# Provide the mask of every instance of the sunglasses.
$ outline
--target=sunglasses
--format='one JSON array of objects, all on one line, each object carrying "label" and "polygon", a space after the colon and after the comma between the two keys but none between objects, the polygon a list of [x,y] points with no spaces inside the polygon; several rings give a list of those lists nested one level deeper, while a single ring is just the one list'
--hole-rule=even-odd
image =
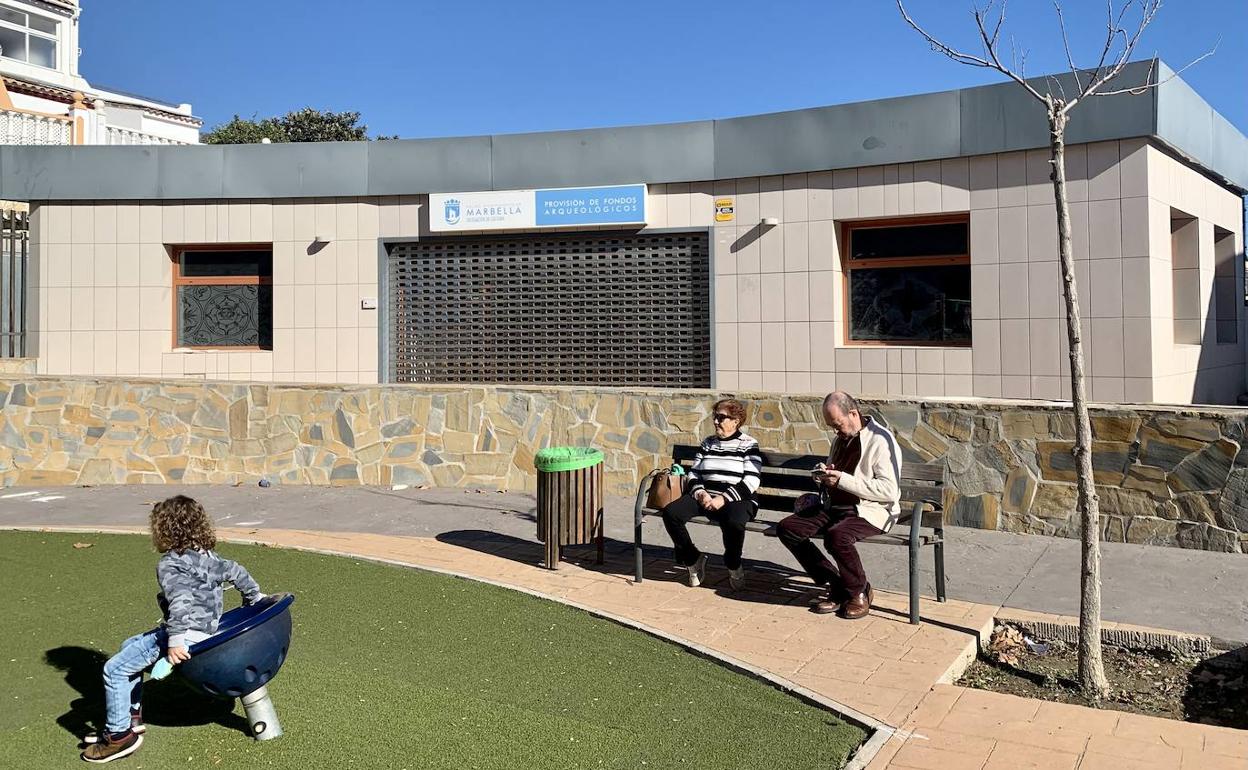
[{"label": "sunglasses", "polygon": [[728,420],[734,420],[735,418],[727,414],[717,413],[713,415],[714,422],[720,422]]}]

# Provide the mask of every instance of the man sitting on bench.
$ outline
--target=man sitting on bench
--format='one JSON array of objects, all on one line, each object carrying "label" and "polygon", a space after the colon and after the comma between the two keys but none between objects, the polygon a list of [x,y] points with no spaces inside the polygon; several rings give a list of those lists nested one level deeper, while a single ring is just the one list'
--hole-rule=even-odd
[{"label": "man sitting on bench", "polygon": [[[839,613],[846,619],[859,619],[868,615],[874,595],[854,544],[861,539],[887,532],[899,517],[901,455],[894,436],[870,417],[863,417],[854,398],[840,391],[827,395],[823,404],[824,423],[835,431],[827,464],[819,463],[812,475],[820,493],[800,496],[793,513],[777,525],[777,535],[815,582],[828,587],[827,595],[811,602],[812,611],[820,614]],[[835,567],[822,555],[810,539],[821,535]]]}]

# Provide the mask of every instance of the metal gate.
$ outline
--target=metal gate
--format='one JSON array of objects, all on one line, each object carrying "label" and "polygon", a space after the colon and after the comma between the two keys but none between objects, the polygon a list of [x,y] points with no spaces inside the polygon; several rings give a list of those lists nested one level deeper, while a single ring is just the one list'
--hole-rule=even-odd
[{"label": "metal gate", "polygon": [[24,357],[26,353],[26,291],[29,244],[29,213],[24,211],[7,210],[0,213],[0,357]]},{"label": "metal gate", "polygon": [[431,239],[389,246],[389,380],[426,383],[502,383],[674,387],[710,387],[709,249],[707,233],[593,233]]}]

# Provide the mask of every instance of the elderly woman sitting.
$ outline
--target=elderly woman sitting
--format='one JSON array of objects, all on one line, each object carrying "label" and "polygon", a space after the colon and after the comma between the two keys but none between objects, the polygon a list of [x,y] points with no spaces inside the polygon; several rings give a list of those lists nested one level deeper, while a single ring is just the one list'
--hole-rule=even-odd
[{"label": "elderly woman sitting", "polygon": [[734,399],[722,399],[713,406],[715,434],[702,441],[691,469],[685,494],[662,509],[663,521],[674,544],[676,563],[688,570],[688,586],[697,587],[704,581],[706,558],[693,543],[687,530],[687,521],[702,514],[720,525],[724,544],[724,559],[732,588],[739,589],[744,583],[744,570],[741,560],[746,524],[756,516],[758,508],[754,496],[759,486],[762,461],[758,441],[740,431],[747,415],[744,404]]}]

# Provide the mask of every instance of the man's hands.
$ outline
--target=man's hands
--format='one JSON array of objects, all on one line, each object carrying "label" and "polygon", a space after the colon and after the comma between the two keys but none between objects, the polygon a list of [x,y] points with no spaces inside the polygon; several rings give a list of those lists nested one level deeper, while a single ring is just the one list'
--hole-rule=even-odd
[{"label": "man's hands", "polygon": [[812,477],[818,486],[829,489],[835,488],[839,483],[842,473],[841,471],[835,469],[835,465],[826,465],[821,462],[815,468],[812,472]]},{"label": "man's hands", "polygon": [[182,647],[170,647],[167,652],[167,657],[171,665],[177,665],[192,658],[186,646]]},{"label": "man's hands", "polygon": [[723,508],[726,503],[725,497],[718,495],[714,495],[703,489],[695,493],[695,500],[704,510],[713,511]]}]

